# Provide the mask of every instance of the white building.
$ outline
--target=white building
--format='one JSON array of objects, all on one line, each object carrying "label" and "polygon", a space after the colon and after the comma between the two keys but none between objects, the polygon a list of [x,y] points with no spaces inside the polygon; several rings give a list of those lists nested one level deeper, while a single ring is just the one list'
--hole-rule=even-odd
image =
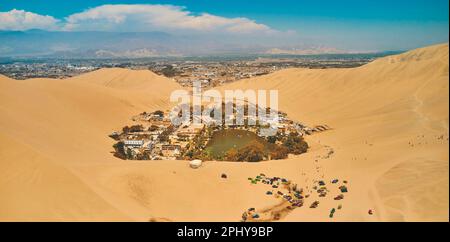
[{"label": "white building", "polygon": [[135,147],[140,147],[144,145],[144,141],[142,140],[125,140],[124,143],[124,145],[128,147],[128,146]]}]

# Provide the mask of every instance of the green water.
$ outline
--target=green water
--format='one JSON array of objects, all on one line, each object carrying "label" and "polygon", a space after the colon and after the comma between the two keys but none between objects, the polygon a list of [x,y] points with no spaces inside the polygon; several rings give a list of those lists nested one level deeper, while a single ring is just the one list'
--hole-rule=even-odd
[{"label": "green water", "polygon": [[227,151],[233,148],[237,150],[246,146],[252,142],[256,141],[266,146],[269,144],[266,141],[252,132],[244,130],[228,129],[226,130],[216,131],[207,145],[207,149],[211,152],[214,157],[223,157]]}]

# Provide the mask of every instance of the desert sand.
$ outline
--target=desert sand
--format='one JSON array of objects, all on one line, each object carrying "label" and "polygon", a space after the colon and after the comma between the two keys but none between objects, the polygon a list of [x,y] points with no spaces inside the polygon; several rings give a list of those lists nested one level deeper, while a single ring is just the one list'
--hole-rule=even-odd
[{"label": "desert sand", "polygon": [[[281,221],[449,221],[449,151],[448,147],[449,69],[449,44],[442,44],[383,58],[358,68],[317,70],[303,69],[290,69],[259,77],[240,81],[224,86],[219,89],[279,89],[280,109],[294,119],[312,126],[322,124],[329,125],[333,129],[306,137],[311,147],[308,153],[285,160],[250,163],[241,163],[208,161],[199,169],[191,169],[186,161],[123,161],[111,155],[113,141],[107,135],[131,122],[131,116],[146,111],[170,108],[169,96],[171,91],[182,88],[173,81],[150,72],[121,69],[103,69],[64,80],[45,79],[13,80],[0,75],[0,221],[239,221],[242,213],[248,208],[269,209],[278,205],[278,201],[266,195],[264,186],[250,184],[247,178],[263,173],[268,175],[285,177],[303,186],[315,179],[344,179],[349,181],[349,192],[341,203],[342,207],[331,220],[328,216],[329,210],[337,204],[331,197],[325,198],[315,210],[307,206],[293,210],[282,217]],[[226,172],[228,179],[219,177]],[[370,208],[374,211],[373,215],[367,214]]]}]

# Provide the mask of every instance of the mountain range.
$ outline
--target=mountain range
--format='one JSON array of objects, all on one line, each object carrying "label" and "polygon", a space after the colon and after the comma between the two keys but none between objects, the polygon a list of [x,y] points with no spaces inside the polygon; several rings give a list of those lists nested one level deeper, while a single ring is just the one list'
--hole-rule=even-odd
[{"label": "mountain range", "polygon": [[285,54],[289,55],[308,54],[324,54],[349,53],[349,52],[321,45],[315,45],[302,43],[294,44],[271,38],[263,39],[255,43],[253,38],[219,35],[211,35],[207,37],[193,34],[189,35],[182,34],[176,35],[163,32],[110,32],[88,31],[77,32],[65,31],[47,31],[34,29],[23,31],[0,31],[0,57],[46,57],[69,58],[133,58],[190,56],[232,54]]}]

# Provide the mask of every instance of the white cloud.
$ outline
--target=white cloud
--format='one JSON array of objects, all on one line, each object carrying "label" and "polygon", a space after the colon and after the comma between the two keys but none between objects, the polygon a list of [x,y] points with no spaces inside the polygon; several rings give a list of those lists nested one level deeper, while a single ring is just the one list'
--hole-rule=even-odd
[{"label": "white cloud", "polygon": [[241,34],[256,33],[272,33],[277,32],[266,25],[258,23],[253,20],[244,17],[230,18],[214,15],[208,13],[194,14],[188,11],[183,7],[171,5],[133,4],[119,4],[115,5],[103,5],[70,15],[60,20],[48,15],[41,15],[23,10],[18,10],[14,9],[7,12],[0,12],[0,30],[21,30],[36,29],[53,30],[76,31],[101,31],[124,32],[137,32],[160,31],[172,33],[188,33],[192,34],[199,33]]},{"label": "white cloud", "polygon": [[39,29],[55,30],[57,27],[58,20],[50,16],[46,15],[46,16],[33,13],[22,10],[13,9],[13,10],[6,12],[0,12],[0,30],[18,30]]},{"label": "white cloud", "polygon": [[170,5],[161,5],[139,4],[127,5],[104,5],[89,9],[85,11],[67,16],[64,29],[69,31],[78,30],[117,31],[157,31],[174,32],[185,31],[206,32],[233,33],[237,34],[248,33],[269,33],[274,31],[269,27],[246,18],[228,18],[204,13],[196,15],[184,9],[186,8]]}]

